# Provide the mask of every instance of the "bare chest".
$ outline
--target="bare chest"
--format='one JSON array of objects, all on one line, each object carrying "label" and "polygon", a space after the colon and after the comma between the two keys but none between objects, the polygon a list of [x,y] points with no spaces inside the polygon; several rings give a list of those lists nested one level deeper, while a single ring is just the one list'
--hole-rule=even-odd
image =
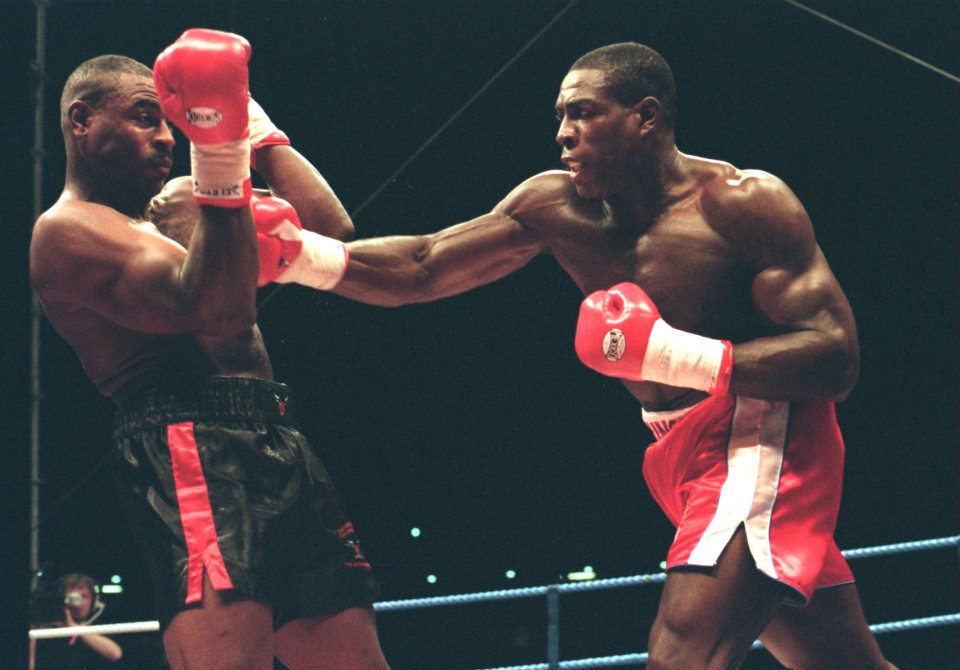
[{"label": "bare chest", "polygon": [[572,224],[579,234],[565,235],[552,246],[557,259],[586,294],[626,281],[636,283],[649,294],[667,321],[676,327],[712,334],[741,328],[753,313],[750,297],[751,273],[728,242],[715,232],[696,210],[664,215],[648,228],[639,231],[607,220],[581,221]]}]

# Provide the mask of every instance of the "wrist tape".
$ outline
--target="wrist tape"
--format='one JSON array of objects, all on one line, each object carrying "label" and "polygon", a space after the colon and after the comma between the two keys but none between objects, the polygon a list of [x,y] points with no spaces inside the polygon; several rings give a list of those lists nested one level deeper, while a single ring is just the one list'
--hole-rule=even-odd
[{"label": "wrist tape", "polygon": [[673,328],[662,319],[658,319],[653,325],[641,368],[644,379],[682,388],[692,388],[705,391],[715,395],[722,395],[728,391],[732,372],[732,345],[729,341],[712,339]]},{"label": "wrist tape", "polygon": [[200,204],[239,208],[247,205],[252,193],[249,162],[250,146],[247,137],[233,142],[211,145],[191,144],[191,169],[194,199]]},{"label": "wrist tape", "polygon": [[346,273],[349,263],[349,253],[347,247],[340,241],[306,230],[302,230],[302,250],[289,266],[275,281],[279,283],[295,283],[321,290],[328,290],[336,286]]}]

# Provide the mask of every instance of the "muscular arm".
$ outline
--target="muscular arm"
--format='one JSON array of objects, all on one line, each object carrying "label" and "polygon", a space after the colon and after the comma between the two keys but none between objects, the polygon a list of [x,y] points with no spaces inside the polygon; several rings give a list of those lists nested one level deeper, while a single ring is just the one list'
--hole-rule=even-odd
[{"label": "muscular arm", "polygon": [[493,212],[467,222],[455,225],[430,235],[416,236],[395,236],[355,241],[348,244],[350,263],[346,276],[333,292],[365,303],[387,306],[430,301],[457,294],[502,278],[529,262],[541,250],[527,229],[508,216]]},{"label": "muscular arm", "polygon": [[804,208],[787,186],[772,176],[759,173],[746,177],[734,187],[729,201],[720,205],[736,208],[739,212],[723,226],[721,232],[759,268],[752,282],[752,297],[755,307],[777,334],[735,344],[731,392],[767,399],[809,399],[842,400],[849,394],[859,373],[859,352],[855,320],[849,304],[815,239],[811,223]]},{"label": "muscular arm", "polygon": [[518,186],[489,213],[428,235],[412,236],[395,236],[358,240],[349,243],[350,263],[347,274],[333,292],[365,303],[388,306],[430,301],[454,295],[497,280],[524,266],[544,249],[545,245],[536,227],[558,203],[555,191],[556,178],[545,173],[530,179]]},{"label": "muscular arm", "polygon": [[228,210],[209,207],[202,208],[201,220],[192,233],[189,252],[156,232],[134,223],[111,208],[92,203],[67,200],[58,204],[37,222],[31,246],[31,281],[41,300],[86,308],[127,329],[151,333],[191,333],[221,336],[250,330],[255,320],[255,290],[257,266],[257,247],[249,209]]},{"label": "muscular arm", "polygon": [[353,239],[355,226],[333,190],[324,178],[310,162],[289,145],[265,146],[257,151],[257,170],[269,187],[272,194],[290,202],[296,210],[305,229],[340,240]]}]

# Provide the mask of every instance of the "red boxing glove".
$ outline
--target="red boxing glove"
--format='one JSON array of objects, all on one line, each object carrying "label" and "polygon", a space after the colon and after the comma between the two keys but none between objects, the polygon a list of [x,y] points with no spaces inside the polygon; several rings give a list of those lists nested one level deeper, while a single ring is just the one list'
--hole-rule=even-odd
[{"label": "red boxing glove", "polygon": [[637,285],[625,281],[606,291],[597,291],[586,297],[581,306],[575,339],[576,352],[581,361],[590,368],[604,375],[638,381],[652,381],[678,387],[699,389],[715,395],[728,393],[733,367],[732,342],[703,337],[673,328],[664,321],[649,296]]},{"label": "red boxing glove", "polygon": [[194,197],[199,204],[226,207],[244,207],[249,202],[251,191],[249,167],[248,120],[248,64],[251,52],[249,42],[239,35],[207,29],[190,29],[157,57],[154,67],[154,82],[164,114],[178,127],[191,142],[191,172],[194,182]]},{"label": "red boxing glove", "polygon": [[290,203],[282,199],[270,196],[263,197],[253,196],[251,200],[252,213],[256,225],[259,250],[259,273],[257,285],[262,286],[276,280],[301,253],[303,244],[301,237],[302,224],[295,210]]},{"label": "red boxing glove", "polygon": [[248,114],[248,64],[251,52],[250,44],[241,36],[219,31],[204,29],[192,29],[184,32],[178,40],[168,47],[157,57],[154,67],[154,81],[163,111],[191,142],[202,145],[217,144],[238,140],[247,136]]},{"label": "red boxing glove", "polygon": [[289,202],[272,196],[252,198],[252,210],[257,230],[260,259],[258,287],[271,282],[286,283],[296,283],[318,289],[329,289],[335,287],[345,274],[350,258],[346,247],[342,242],[303,229],[298,214]]}]

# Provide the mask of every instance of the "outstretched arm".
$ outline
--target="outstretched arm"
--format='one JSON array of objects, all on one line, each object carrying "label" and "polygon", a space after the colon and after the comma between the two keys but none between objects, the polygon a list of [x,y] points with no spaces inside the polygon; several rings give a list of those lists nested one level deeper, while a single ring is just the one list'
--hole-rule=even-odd
[{"label": "outstretched arm", "polygon": [[430,301],[458,294],[495,281],[522,267],[547,248],[542,232],[558,215],[556,210],[565,206],[566,200],[556,192],[558,185],[567,185],[551,173],[542,173],[526,180],[516,187],[488,213],[427,235],[386,237],[357,240],[347,244],[351,261],[346,274],[334,292],[355,300],[381,306],[391,306]]},{"label": "outstretched arm", "polygon": [[346,275],[333,292],[369,304],[388,306],[430,301],[457,294],[499,279],[522,267],[542,250],[542,245],[531,230],[502,211],[497,210],[472,220],[452,226],[429,235],[411,236],[395,236],[358,240],[348,243],[350,262]]}]

